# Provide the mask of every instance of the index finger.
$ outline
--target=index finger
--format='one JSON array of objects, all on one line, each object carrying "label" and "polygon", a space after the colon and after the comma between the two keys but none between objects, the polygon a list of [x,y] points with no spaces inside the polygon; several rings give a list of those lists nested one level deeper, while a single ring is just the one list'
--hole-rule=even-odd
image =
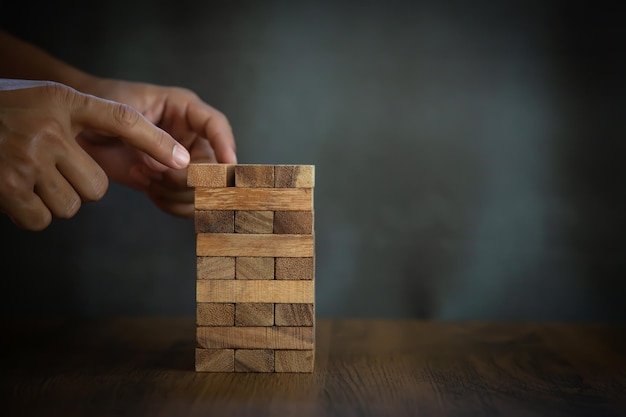
[{"label": "index finger", "polygon": [[188,165],[190,158],[189,152],[166,132],[149,121],[139,111],[128,105],[81,93],[82,99],[77,100],[72,109],[72,119],[81,125],[118,137],[129,145],[147,154],[156,160],[171,168],[178,169],[184,168]]}]

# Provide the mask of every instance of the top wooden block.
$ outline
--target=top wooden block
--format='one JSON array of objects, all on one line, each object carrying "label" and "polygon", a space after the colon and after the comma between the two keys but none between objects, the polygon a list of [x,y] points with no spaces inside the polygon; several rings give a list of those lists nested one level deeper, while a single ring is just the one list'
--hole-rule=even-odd
[{"label": "top wooden block", "polygon": [[235,168],[235,187],[256,188],[273,188],[275,180],[274,177],[274,165],[237,165]]},{"label": "top wooden block", "polygon": [[315,165],[276,165],[274,174],[275,180],[275,188],[314,188],[315,169]]},{"label": "top wooden block", "polygon": [[231,164],[205,163],[191,163],[188,167],[187,185],[190,187],[199,187],[216,188],[233,187],[235,184],[235,165]]},{"label": "top wooden block", "polygon": [[248,188],[314,188],[315,165],[277,165],[255,164],[225,164],[196,162],[189,165],[187,183],[188,187],[221,188],[233,187]]}]

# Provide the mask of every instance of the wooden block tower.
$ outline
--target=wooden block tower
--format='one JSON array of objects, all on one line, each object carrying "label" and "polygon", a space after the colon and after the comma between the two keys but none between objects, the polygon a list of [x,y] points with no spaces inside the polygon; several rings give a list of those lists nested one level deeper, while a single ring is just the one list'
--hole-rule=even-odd
[{"label": "wooden block tower", "polygon": [[192,163],[188,170],[188,185],[195,189],[195,223],[197,260],[196,315],[197,342],[195,366],[197,372],[313,372],[315,349],[315,260],[313,195],[315,171],[313,165],[273,165]]}]

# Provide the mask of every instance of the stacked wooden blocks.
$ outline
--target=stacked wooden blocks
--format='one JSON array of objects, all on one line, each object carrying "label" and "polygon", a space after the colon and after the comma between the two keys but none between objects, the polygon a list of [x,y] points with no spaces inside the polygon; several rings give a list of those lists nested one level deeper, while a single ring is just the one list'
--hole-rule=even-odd
[{"label": "stacked wooden blocks", "polygon": [[272,165],[191,163],[188,172],[188,185],[195,188],[195,220],[197,263],[197,325],[196,372],[312,372],[314,367],[315,345],[315,281],[314,212],[313,207],[314,165]]}]

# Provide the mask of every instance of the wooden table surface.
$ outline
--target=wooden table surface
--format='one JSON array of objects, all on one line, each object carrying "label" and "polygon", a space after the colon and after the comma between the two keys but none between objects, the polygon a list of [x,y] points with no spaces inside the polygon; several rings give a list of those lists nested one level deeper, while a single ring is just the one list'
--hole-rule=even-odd
[{"label": "wooden table surface", "polygon": [[313,374],[210,374],[194,372],[195,323],[193,318],[137,318],[77,322],[61,321],[0,321],[2,340],[0,392],[0,415],[5,416],[286,416],[470,416],[493,415],[518,416],[626,416],[626,326],[601,324],[453,323],[421,321],[353,320],[318,320],[316,370]]}]

